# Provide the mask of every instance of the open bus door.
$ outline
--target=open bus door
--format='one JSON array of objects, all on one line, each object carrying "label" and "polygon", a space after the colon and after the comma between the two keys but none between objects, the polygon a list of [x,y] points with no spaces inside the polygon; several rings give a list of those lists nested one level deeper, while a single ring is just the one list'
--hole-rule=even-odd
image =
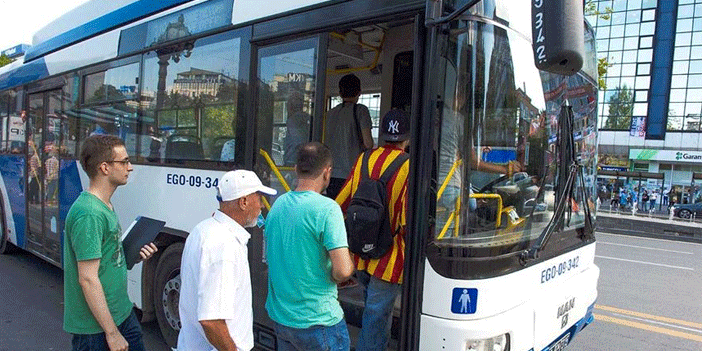
[{"label": "open bus door", "polygon": [[60,89],[29,94],[29,108],[27,132],[28,141],[26,171],[27,233],[27,248],[58,265],[61,263],[61,229],[58,204],[59,160],[61,119],[54,113],[61,110],[61,101],[62,91]]},{"label": "open bus door", "polygon": [[[294,188],[296,177],[293,166],[296,158],[295,147],[307,141],[325,141],[326,112],[340,102],[338,87],[339,78],[353,72],[361,81],[361,103],[367,106],[371,115],[374,144],[378,147],[378,125],[383,114],[393,108],[403,109],[414,118],[420,115],[421,105],[417,96],[421,96],[424,35],[424,17],[415,11],[374,22],[352,23],[318,34],[289,40],[254,44],[252,52],[256,64],[252,68],[252,87],[255,92],[255,129],[256,133],[254,169],[262,180],[282,193]],[[352,339],[360,327],[364,303],[362,285],[339,288],[339,299],[343,308]],[[261,236],[254,234],[250,243],[252,282],[254,286],[267,287],[267,269],[264,245]],[[265,293],[254,297],[255,334],[262,336],[266,329],[272,326],[265,310]],[[394,308],[391,349],[398,349],[402,311],[399,297]],[[422,289],[414,284],[412,289]]]}]

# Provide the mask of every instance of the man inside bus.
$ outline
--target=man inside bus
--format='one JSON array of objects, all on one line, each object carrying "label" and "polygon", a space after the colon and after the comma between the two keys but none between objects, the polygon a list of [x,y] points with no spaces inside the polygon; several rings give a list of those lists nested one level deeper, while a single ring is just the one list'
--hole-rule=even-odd
[{"label": "man inside bus", "polygon": [[364,105],[358,103],[361,92],[361,83],[359,78],[352,74],[341,77],[339,84],[339,93],[343,102],[332,109],[328,112],[325,123],[325,142],[329,147],[335,159],[329,186],[325,194],[331,198],[336,198],[352,168],[357,157],[364,150],[372,149],[374,145],[371,133],[372,122],[368,108]]},{"label": "man inside bus", "polygon": [[181,283],[179,307],[179,314],[182,326],[178,338],[178,349],[185,351],[209,351],[215,349],[221,351],[250,350],[254,347],[253,326],[252,297],[247,244],[251,234],[244,228],[255,226],[263,205],[262,194],[273,195],[277,193],[274,189],[264,186],[254,172],[246,170],[234,170],[226,173],[221,179],[218,186],[219,209],[214,215],[195,226],[186,240],[181,260]]},{"label": "man inside bus", "polygon": [[308,141],[309,137],[310,123],[311,117],[308,113],[304,111],[304,94],[297,89],[291,89],[290,95],[287,102],[287,114],[285,143],[284,162],[284,166],[294,166],[297,159],[298,150],[301,145]]},{"label": "man inside bus", "polygon": [[[394,303],[400,291],[403,278],[404,258],[405,217],[407,190],[407,181],[409,170],[409,160],[405,160],[385,186],[393,191],[387,191],[388,204],[386,204],[390,218],[390,226],[394,234],[392,247],[378,259],[365,260],[354,255],[354,262],[357,270],[356,276],[364,287],[365,306],[362,318],[362,328],[359,334],[356,351],[373,350],[385,350],[388,344]],[[366,153],[361,154],[357,159],[349,177],[336,199],[337,203],[346,211],[360,183],[362,163],[367,162],[370,176],[374,179],[380,179],[393,161],[402,155],[409,144],[409,118],[404,111],[396,109],[390,111],[383,116],[380,128],[385,145],[373,150],[365,161]]]},{"label": "man inside bus", "polygon": [[[117,137],[108,135],[96,135],[84,139],[80,156],[81,164],[89,178],[89,188],[81,193],[70,209],[65,221],[64,260],[64,330],[73,334],[73,350],[109,350],[113,351],[144,350],[141,329],[127,292],[127,268],[120,237],[123,232],[111,202],[111,198],[117,187],[127,184],[129,173],[133,170],[123,141]],[[142,260],[150,258],[158,249],[151,243],[141,248],[140,253]]]},{"label": "man inside bus", "polygon": [[277,198],[268,215],[266,222],[266,256],[269,269],[266,308],[270,317],[275,323],[279,351],[295,350],[299,351],[322,350],[347,351],[350,347],[348,331],[338,299],[337,283],[345,282],[352,276],[354,268],[349,252],[343,216],[339,205],[329,198],[321,195],[329,183],[332,170],[332,156],[328,147],[318,142],[312,142],[301,145],[295,167],[298,178],[296,189]]}]

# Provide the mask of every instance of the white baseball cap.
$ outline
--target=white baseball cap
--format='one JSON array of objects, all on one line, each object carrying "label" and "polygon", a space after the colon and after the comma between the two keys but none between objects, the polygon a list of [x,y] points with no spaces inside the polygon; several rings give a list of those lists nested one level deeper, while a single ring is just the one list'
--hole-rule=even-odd
[{"label": "white baseball cap", "polygon": [[269,195],[276,195],[277,191],[272,188],[264,186],[258,177],[254,172],[247,170],[236,170],[225,173],[220,180],[217,188],[220,201],[231,201],[248,195],[256,192],[260,192]]}]

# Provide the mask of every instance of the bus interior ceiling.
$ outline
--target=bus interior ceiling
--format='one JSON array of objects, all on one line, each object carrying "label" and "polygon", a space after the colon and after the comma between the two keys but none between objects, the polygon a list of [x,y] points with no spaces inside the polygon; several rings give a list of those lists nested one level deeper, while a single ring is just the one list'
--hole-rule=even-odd
[{"label": "bus interior ceiling", "polygon": [[[351,28],[345,31],[338,31],[329,33],[329,39],[326,65],[327,69],[325,91],[326,111],[340,102],[338,86],[339,81],[344,75],[354,73],[361,81],[361,95],[359,102],[369,108],[373,122],[373,136],[376,147],[378,143],[377,129],[381,116],[392,108],[405,108],[409,113],[409,107],[392,105],[393,92],[396,88],[393,84],[394,63],[396,54],[413,51],[414,39],[413,18],[407,18],[394,21],[372,24]],[[411,97],[407,97],[407,101],[411,101]]]}]

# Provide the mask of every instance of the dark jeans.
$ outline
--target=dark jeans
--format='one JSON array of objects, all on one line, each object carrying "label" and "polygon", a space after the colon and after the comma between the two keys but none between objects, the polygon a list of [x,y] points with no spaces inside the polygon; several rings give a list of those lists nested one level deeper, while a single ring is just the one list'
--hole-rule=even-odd
[{"label": "dark jeans", "polygon": [[363,285],[364,289],[365,306],[363,311],[362,320],[362,327],[358,337],[356,348],[357,351],[382,351],[387,349],[392,322],[392,314],[395,301],[401,290],[402,285],[387,282],[370,275],[365,271],[357,271],[356,276],[359,282]]},{"label": "dark jeans", "polygon": [[346,351],[350,349],[350,341],[346,323],[343,318],[340,322],[332,326],[321,326],[319,325],[304,329],[300,329],[284,326],[275,322],[275,329],[277,337],[277,351]]},{"label": "dark jeans", "polygon": [[[143,344],[141,327],[137,319],[136,315],[133,310],[129,317],[122,323],[118,327],[118,329],[129,345],[129,351],[144,351],[145,349]],[[104,331],[103,333],[93,334],[73,334],[72,344],[73,348],[72,351],[109,351]]]},{"label": "dark jeans", "polygon": [[326,196],[331,197],[329,198],[335,199],[343,187],[346,181],[346,179],[342,178],[330,178],[330,182],[329,185],[326,190]]},{"label": "dark jeans", "polygon": [[40,201],[40,190],[38,180],[35,178],[30,178],[29,183],[28,196],[29,194],[29,202],[34,204],[38,204]]}]

